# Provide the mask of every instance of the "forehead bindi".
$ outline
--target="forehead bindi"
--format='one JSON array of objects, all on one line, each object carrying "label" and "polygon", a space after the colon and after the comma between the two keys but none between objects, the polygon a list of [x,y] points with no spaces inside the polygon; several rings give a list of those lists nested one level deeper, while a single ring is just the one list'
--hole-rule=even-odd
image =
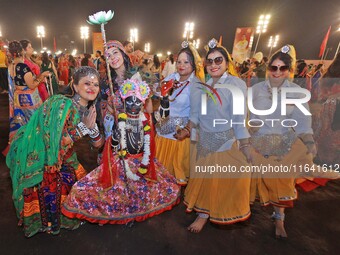
[{"label": "forehead bindi", "polygon": [[81,79],[82,82],[95,83],[99,82],[98,81],[97,77],[94,75],[90,75],[88,76],[87,76]]}]

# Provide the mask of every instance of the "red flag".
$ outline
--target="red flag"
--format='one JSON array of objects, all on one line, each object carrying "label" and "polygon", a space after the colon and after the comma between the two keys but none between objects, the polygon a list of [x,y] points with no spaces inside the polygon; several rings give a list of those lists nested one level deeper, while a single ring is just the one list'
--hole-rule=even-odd
[{"label": "red flag", "polygon": [[326,48],[327,43],[329,36],[331,28],[331,26],[330,26],[324,38],[320,47],[319,57],[322,57]]},{"label": "red flag", "polygon": [[53,47],[55,48],[53,48],[54,50],[55,53],[57,51],[56,38],[54,37]]}]

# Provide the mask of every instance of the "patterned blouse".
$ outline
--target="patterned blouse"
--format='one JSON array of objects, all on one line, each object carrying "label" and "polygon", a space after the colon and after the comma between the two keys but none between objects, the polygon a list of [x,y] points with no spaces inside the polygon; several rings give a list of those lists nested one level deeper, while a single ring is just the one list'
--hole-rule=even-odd
[{"label": "patterned blouse", "polygon": [[[14,81],[15,85],[20,86],[27,86],[26,81],[25,83],[24,77],[26,73],[32,72],[31,70],[26,64],[22,63],[18,63],[15,68],[16,76],[15,74]],[[33,76],[33,73],[32,74]]]}]

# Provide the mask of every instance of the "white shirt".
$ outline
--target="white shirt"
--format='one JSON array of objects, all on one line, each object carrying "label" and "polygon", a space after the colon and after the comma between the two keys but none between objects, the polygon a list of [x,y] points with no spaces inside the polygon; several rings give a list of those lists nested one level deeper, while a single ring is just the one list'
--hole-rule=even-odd
[{"label": "white shirt", "polygon": [[[259,134],[283,134],[287,132],[293,128],[284,126],[292,126],[296,124],[293,122],[287,122],[283,120],[288,119],[294,119],[298,124],[292,129],[298,134],[313,134],[313,131],[311,127],[311,116],[306,115],[298,108],[294,105],[286,105],[286,115],[281,115],[281,94],[282,93],[278,92],[278,102],[276,110],[272,114],[268,115],[256,115],[252,113],[250,115],[250,119],[258,119],[262,120],[264,124],[258,131]],[[269,80],[267,80],[256,84],[252,86],[253,104],[254,108],[258,110],[266,110],[271,108],[272,104],[272,96],[269,87]],[[286,87],[301,88],[298,85],[287,80],[285,80],[281,87]],[[301,98],[302,94],[300,93],[288,93],[289,98]],[[309,107],[307,103],[304,103],[303,105],[309,112]],[[268,121],[268,119],[276,119],[279,121]],[[282,121],[284,121],[284,125],[282,125]]]},{"label": "white shirt", "polygon": [[[205,132],[221,132],[226,131],[232,128],[234,129],[235,138],[228,141],[221,146],[218,152],[229,150],[236,139],[244,139],[250,137],[246,125],[240,124],[235,124],[231,125],[231,122],[236,123],[244,123],[246,120],[247,111],[245,110],[243,115],[233,115],[233,98],[231,92],[227,88],[231,84],[241,89],[244,96],[246,99],[246,84],[239,78],[224,73],[216,84],[222,84],[225,88],[217,88],[217,91],[221,98],[222,106],[216,98],[217,102],[216,105],[211,98],[207,100],[207,115],[201,115],[201,95],[206,93],[201,89],[203,86],[193,88],[193,92],[191,95],[191,101],[193,102],[191,110],[190,119],[194,124],[199,124],[199,128]],[[228,124],[214,125],[214,119],[223,119],[228,121]],[[214,82],[211,78],[206,84],[210,85]],[[245,104],[240,106],[245,108]]]},{"label": "white shirt", "polygon": [[[197,82],[198,80],[193,72],[189,77],[189,78],[181,83],[189,81],[185,88],[181,87],[178,88],[174,90],[171,96],[169,96],[170,104],[170,110],[169,117],[185,117],[189,118],[190,114],[190,91],[193,83]],[[177,81],[181,80],[180,79],[180,75],[176,72],[168,76],[163,80],[167,81],[173,79]],[[173,133],[164,135],[159,135],[166,138],[174,140],[177,140],[172,136],[176,133],[174,131]]]}]

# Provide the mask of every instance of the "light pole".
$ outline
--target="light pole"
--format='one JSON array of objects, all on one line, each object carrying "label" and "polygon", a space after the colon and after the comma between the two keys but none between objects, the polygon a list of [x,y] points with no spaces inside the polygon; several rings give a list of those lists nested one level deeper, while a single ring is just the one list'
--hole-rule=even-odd
[{"label": "light pole", "polygon": [[86,39],[88,39],[89,35],[89,27],[85,26],[82,26],[80,29],[81,39],[85,40],[84,41],[84,53],[86,53]]},{"label": "light pole", "polygon": [[195,49],[199,49],[200,43],[200,39],[196,39],[198,40],[193,40],[193,44],[195,48]]},{"label": "light pole", "polygon": [[77,49],[73,49],[71,54],[74,58],[75,57],[77,53]]},{"label": "light pole", "polygon": [[149,43],[145,43],[144,51],[147,53],[150,53],[150,43],[148,42]]},{"label": "light pole", "polygon": [[133,48],[133,50],[134,52],[135,42],[138,42],[138,29],[136,28],[132,28],[134,29],[130,29],[130,40],[128,41],[132,42]]},{"label": "light pole", "polygon": [[187,41],[190,41],[188,40],[193,38],[194,24],[193,22],[186,22],[185,25],[184,33],[183,34],[183,38],[186,38]]},{"label": "light pole", "polygon": [[254,50],[254,54],[253,55],[257,54],[256,53],[257,48],[261,34],[266,32],[267,30],[267,26],[268,26],[271,15],[267,14],[268,15],[260,15],[256,30],[256,34],[257,33],[259,34],[256,45]]},{"label": "light pole", "polygon": [[273,39],[273,36],[270,36],[268,44],[268,47],[270,47],[270,52],[269,50],[268,58],[270,58],[272,50],[273,47],[274,49],[277,45],[279,39],[279,35],[276,35]]},{"label": "light pole", "polygon": [[43,48],[43,37],[45,37],[45,30],[44,26],[37,26],[37,37],[41,39],[41,51]]}]

